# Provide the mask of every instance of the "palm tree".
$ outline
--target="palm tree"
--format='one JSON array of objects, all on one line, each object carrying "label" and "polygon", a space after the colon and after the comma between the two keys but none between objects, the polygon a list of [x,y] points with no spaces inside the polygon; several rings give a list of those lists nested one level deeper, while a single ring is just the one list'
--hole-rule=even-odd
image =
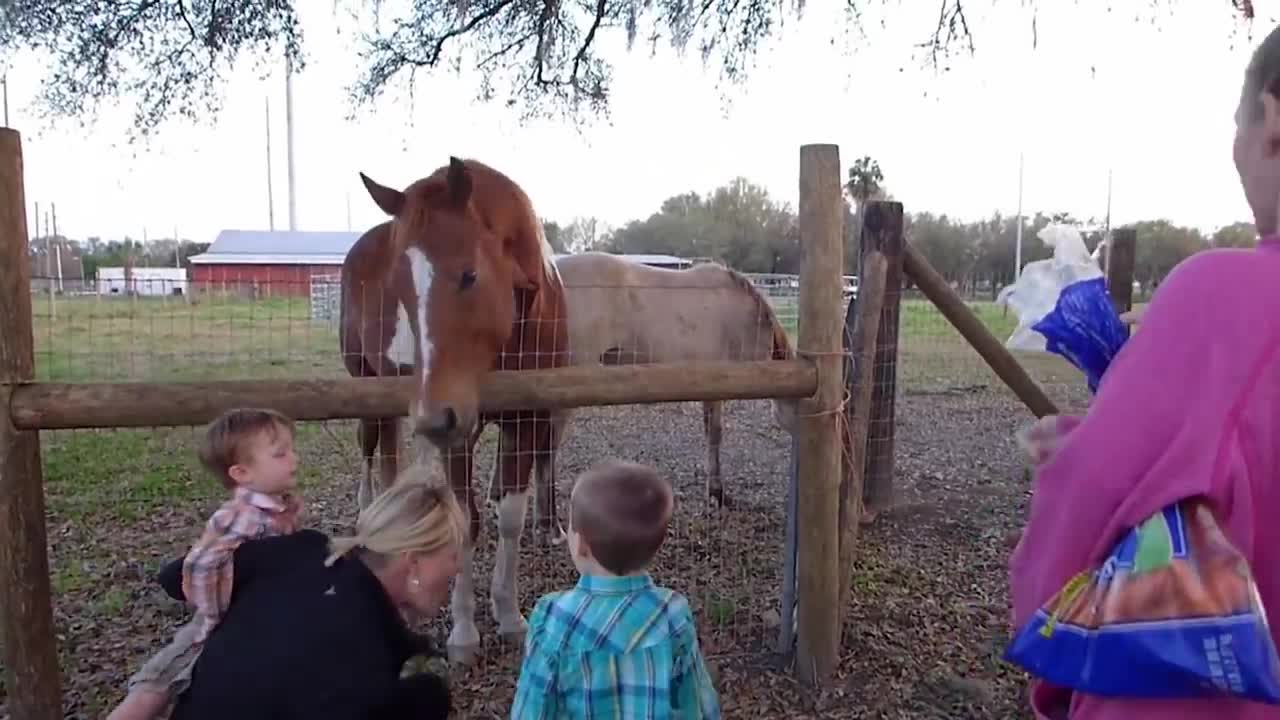
[{"label": "palm tree", "polygon": [[869,156],[864,156],[853,162],[848,171],[848,179],[844,188],[854,202],[855,210],[855,228],[861,228],[862,212],[867,201],[879,195],[881,191],[884,178],[880,167],[876,161]]}]

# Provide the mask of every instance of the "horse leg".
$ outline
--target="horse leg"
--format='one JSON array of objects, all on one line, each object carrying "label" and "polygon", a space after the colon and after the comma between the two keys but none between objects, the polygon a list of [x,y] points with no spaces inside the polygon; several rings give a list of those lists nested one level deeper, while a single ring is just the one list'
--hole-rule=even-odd
[{"label": "horse leg", "polygon": [[357,432],[364,460],[364,469],[363,476],[357,481],[357,501],[359,509],[363,510],[372,500],[372,481],[373,463],[379,440],[379,421],[374,420],[360,419]]},{"label": "horse leg", "polygon": [[396,417],[379,419],[379,434],[381,454],[380,453],[379,493],[390,487],[394,482],[398,472],[398,461],[400,450],[400,419]]},{"label": "horse leg", "polygon": [[473,578],[473,565],[474,549],[479,536],[480,524],[472,487],[473,460],[472,446],[468,445],[465,449],[449,452],[446,456],[446,470],[450,484],[463,510],[468,515],[467,534],[464,538],[459,565],[459,571],[452,590],[451,601],[452,628],[447,641],[447,654],[450,662],[466,665],[473,664],[478,650],[480,637],[475,621],[475,592]]},{"label": "horse leg", "polygon": [[520,537],[524,527],[529,497],[528,480],[536,451],[545,451],[550,437],[550,427],[542,418],[535,419],[522,412],[514,423],[504,423],[501,428],[498,456],[502,494],[497,513],[498,542],[491,585],[492,612],[502,638],[509,641],[518,641],[527,632],[527,623],[517,607],[517,584]]},{"label": "horse leg", "polygon": [[569,411],[556,411],[551,414],[550,426],[551,437],[548,451],[536,453],[534,464],[534,483],[536,528],[535,539],[539,547],[552,547],[560,544],[563,540],[562,528],[557,516],[556,496],[558,491],[557,470],[557,456],[569,415]]},{"label": "horse leg", "polygon": [[720,450],[722,434],[722,403],[718,401],[708,401],[703,403],[704,432],[707,439],[707,489],[708,495],[717,505],[724,506],[726,500],[722,483],[720,460]]}]

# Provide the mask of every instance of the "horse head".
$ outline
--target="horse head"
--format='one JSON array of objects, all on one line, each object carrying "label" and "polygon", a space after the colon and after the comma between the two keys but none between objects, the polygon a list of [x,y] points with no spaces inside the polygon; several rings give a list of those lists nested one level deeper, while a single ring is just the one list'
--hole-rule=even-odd
[{"label": "horse head", "polygon": [[491,184],[478,184],[469,163],[451,156],[449,165],[399,191],[379,184],[361,173],[361,178],[374,203],[392,218],[381,267],[389,283],[398,275],[393,271],[402,256],[408,261],[411,287],[398,289],[414,334],[415,393],[408,408],[414,431],[444,451],[470,438],[479,421],[479,383],[492,367],[512,333],[517,314],[514,289],[537,290],[541,270],[524,249],[515,246],[515,239],[497,235],[485,209],[493,203]]}]

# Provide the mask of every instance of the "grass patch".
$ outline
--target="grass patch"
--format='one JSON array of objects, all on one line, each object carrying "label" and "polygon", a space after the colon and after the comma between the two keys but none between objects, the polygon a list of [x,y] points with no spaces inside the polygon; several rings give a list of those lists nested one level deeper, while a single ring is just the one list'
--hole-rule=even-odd
[{"label": "grass patch", "polygon": [[[191,430],[147,430],[82,431],[47,433],[52,439],[43,447],[44,472],[49,510],[55,516],[78,522],[132,521],[177,504],[191,504],[211,501],[225,491],[200,468],[192,451]],[[175,442],[175,434],[185,434],[187,442]]]},{"label": "grass patch", "polygon": [[[226,491],[199,463],[195,455],[201,432],[199,428],[79,431],[45,433],[43,452],[45,485],[49,511],[54,517],[80,524],[136,521],[155,513],[210,508],[226,497]],[[313,444],[325,431],[317,424],[300,424],[297,428],[298,444]],[[315,479],[332,470],[302,462],[298,476],[302,484]]]},{"label": "grass patch", "polygon": [[187,380],[277,377],[296,375],[331,376],[346,374],[341,365],[335,324],[311,319],[310,302],[304,298],[272,298],[255,301],[207,296],[189,304],[178,298],[133,298],[62,297],[50,304],[47,295],[33,296],[33,326],[38,380],[54,381]]}]

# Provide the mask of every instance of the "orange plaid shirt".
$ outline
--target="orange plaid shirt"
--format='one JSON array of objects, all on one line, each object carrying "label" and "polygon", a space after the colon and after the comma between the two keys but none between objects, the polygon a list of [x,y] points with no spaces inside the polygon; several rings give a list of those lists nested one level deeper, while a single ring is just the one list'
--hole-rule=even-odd
[{"label": "orange plaid shirt", "polygon": [[210,518],[202,535],[185,557],[182,570],[182,591],[188,602],[193,605],[202,623],[195,642],[203,642],[220,620],[230,601],[233,578],[232,556],[236,548],[245,541],[277,535],[289,534],[297,530],[303,504],[299,496],[291,494],[278,497],[261,493],[238,486],[228,501],[224,502]]}]

